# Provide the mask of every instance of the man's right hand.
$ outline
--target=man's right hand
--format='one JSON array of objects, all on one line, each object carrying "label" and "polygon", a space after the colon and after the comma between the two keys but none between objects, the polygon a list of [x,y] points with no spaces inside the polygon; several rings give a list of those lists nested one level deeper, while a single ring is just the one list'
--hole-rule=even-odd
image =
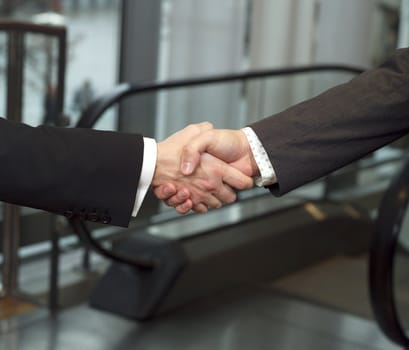
[{"label": "man's right hand", "polygon": [[258,168],[252,154],[251,150],[244,132],[240,130],[218,129],[210,129],[201,133],[188,144],[183,147],[181,158],[181,171],[184,175],[188,175],[192,174],[200,163],[200,156],[204,153],[208,153],[233,166],[248,176],[254,176],[258,174]]},{"label": "man's right hand", "polygon": [[[207,129],[192,139],[189,143],[184,146],[182,150],[180,170],[186,176],[193,174],[202,162],[207,159],[206,153],[210,154],[215,157],[239,170],[247,176],[254,176],[258,174],[258,168],[253,156],[246,137],[242,130],[214,129]],[[164,185],[156,188],[155,193],[157,197],[165,201],[166,204],[175,208],[180,213],[185,213],[190,210],[198,212],[203,212],[203,204],[195,204],[188,198],[189,192],[186,188],[171,196],[166,193],[169,192],[166,183]]]},{"label": "man's right hand", "polygon": [[[237,164],[233,166],[201,149],[203,143],[213,136],[205,134],[213,127],[208,123],[191,125],[169,137],[158,145],[158,153],[157,164],[152,182],[152,186],[157,197],[164,200],[169,205],[175,207],[178,212],[185,213],[191,209],[197,212],[206,212],[208,208],[218,208],[227,203],[235,202],[236,195],[233,189],[241,190],[251,188],[253,184],[252,178],[245,173],[250,173],[250,168],[245,172],[237,166],[242,165],[243,169],[247,167],[245,159],[237,159]],[[180,163],[183,159],[182,155],[187,147],[190,151],[191,147],[201,153],[194,153],[194,166],[189,172],[183,173],[180,168]],[[169,193],[173,194],[176,189],[177,193],[169,198]],[[233,147],[238,146],[234,143]]]}]

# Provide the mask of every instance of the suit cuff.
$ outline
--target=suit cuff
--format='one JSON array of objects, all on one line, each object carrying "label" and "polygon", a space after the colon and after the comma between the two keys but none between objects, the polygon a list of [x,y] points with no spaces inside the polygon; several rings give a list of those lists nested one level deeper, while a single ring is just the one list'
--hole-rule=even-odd
[{"label": "suit cuff", "polygon": [[277,178],[273,167],[265,149],[262,144],[260,140],[252,128],[246,127],[242,129],[246,137],[252,152],[254,158],[259,169],[260,175],[254,178],[256,186],[260,187],[267,186],[271,185],[277,182]]},{"label": "suit cuff", "polygon": [[144,143],[143,161],[141,173],[139,183],[137,189],[134,207],[132,212],[132,216],[136,216],[146,195],[148,189],[152,181],[156,164],[157,152],[157,147],[155,139],[143,137]]}]

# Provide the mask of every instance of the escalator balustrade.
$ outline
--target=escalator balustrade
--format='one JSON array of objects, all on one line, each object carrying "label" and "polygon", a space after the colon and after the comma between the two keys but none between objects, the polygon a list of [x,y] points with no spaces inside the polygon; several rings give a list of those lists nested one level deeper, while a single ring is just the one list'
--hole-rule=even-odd
[{"label": "escalator balustrade", "polygon": [[[170,239],[162,237],[154,237],[144,230],[139,231],[115,245],[115,249],[108,249],[95,238],[87,225],[75,219],[70,221],[74,230],[90,248],[110,259],[113,263],[101,280],[91,297],[91,306],[137,320],[147,319],[218,290],[244,283],[251,283],[278,277],[335,254],[361,252],[367,250],[372,224],[366,213],[356,207],[354,216],[342,205],[325,201],[306,204],[303,198],[279,209],[273,209],[260,214],[241,218],[237,221],[220,220],[220,226],[197,231],[182,239]],[[230,82],[246,82],[252,79],[261,79],[279,76],[323,72],[341,72],[355,75],[362,72],[361,68],[332,65],[320,65],[269,70],[160,83],[152,83],[144,86],[127,84],[122,84],[93,102],[79,120],[76,127],[91,128],[110,107],[122,102],[125,98],[144,93]],[[250,198],[243,206],[258,207],[259,198]],[[310,213],[313,206],[324,215],[318,218]],[[348,235],[358,229],[362,234],[358,237]],[[192,223],[191,228],[197,227],[197,223]],[[293,247],[296,240],[298,249]],[[247,211],[240,207],[239,212]],[[235,209],[222,208],[227,211]],[[167,229],[165,221],[162,226]],[[230,217],[226,211],[225,217]]]},{"label": "escalator balustrade", "polygon": [[405,349],[409,349],[409,252],[409,212],[408,208],[409,194],[409,162],[406,162],[385,193],[379,209],[370,251],[369,270],[370,294],[372,307],[375,318],[381,328],[388,338]]}]

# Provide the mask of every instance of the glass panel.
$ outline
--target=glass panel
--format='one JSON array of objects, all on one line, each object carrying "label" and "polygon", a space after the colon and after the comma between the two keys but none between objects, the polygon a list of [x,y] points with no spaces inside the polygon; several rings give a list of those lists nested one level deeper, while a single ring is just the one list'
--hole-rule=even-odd
[{"label": "glass panel", "polygon": [[[71,126],[75,124],[80,114],[94,97],[112,88],[117,81],[118,24],[121,1],[78,1],[74,0],[52,1],[29,0],[0,2],[0,16],[4,19],[15,19],[50,25],[64,25],[68,28],[67,49],[67,58],[64,111],[68,118]],[[31,125],[55,124],[55,114],[57,90],[57,65],[58,47],[56,38],[38,34],[26,34],[24,38],[23,77],[23,96],[22,121]],[[18,290],[39,296],[45,301],[49,285],[49,259],[37,259],[33,262],[32,257],[43,257],[50,249],[50,232],[58,226],[61,235],[60,246],[63,250],[78,245],[77,237],[64,237],[72,233],[66,227],[66,220],[62,218],[61,222],[55,223],[53,217],[44,212],[21,207],[22,216],[21,221],[22,233],[21,242]],[[0,116],[6,116],[6,79],[7,41],[6,34],[0,32],[0,107]],[[63,262],[59,268],[67,270],[81,263],[82,252],[75,252],[73,256],[65,253],[61,261],[70,260],[69,267]],[[117,125],[115,109],[96,126],[101,129],[116,129]],[[68,280],[60,280],[61,285],[71,284],[83,278],[83,272],[72,270]]]},{"label": "glass panel", "polygon": [[[25,21],[32,21],[37,23],[65,25],[68,30],[68,52],[67,61],[64,111],[70,121],[70,125],[74,125],[78,119],[80,114],[95,96],[109,90],[116,84],[119,41],[119,26],[120,0],[108,1],[104,0],[94,1],[82,1],[70,0],[50,2],[35,0],[20,2],[7,2],[7,6],[2,7],[3,12],[0,16],[4,18],[14,18]],[[44,106],[53,94],[55,73],[52,68],[48,70],[50,61],[54,63],[55,41],[34,35],[29,35],[26,39],[28,61],[25,67],[25,72],[27,79],[25,86],[25,122],[34,125],[41,124],[45,119]],[[113,112],[96,126],[101,129],[117,129],[117,114]],[[49,73],[52,79],[47,82]]]},{"label": "glass panel", "polygon": [[354,75],[346,73],[329,72],[329,73],[300,74],[293,76],[272,77],[252,79],[245,83],[241,82],[233,82],[213,84],[195,87],[174,89],[160,92],[158,96],[158,107],[156,137],[161,139],[190,123],[200,122],[206,120],[210,121],[220,128],[240,128],[247,124],[278,112],[296,103],[316,95],[327,88],[349,80]]},{"label": "glass panel", "polygon": [[[117,82],[118,53],[119,45],[119,29],[120,7],[121,1],[89,1],[85,2],[72,0],[64,2],[64,13],[69,34],[68,41],[69,49],[65,109],[71,117],[71,126],[77,121],[80,114],[94,97],[112,89]],[[110,115],[106,115],[95,128],[115,130],[117,126],[117,115],[112,111]]]},{"label": "glass panel", "polygon": [[57,110],[57,104],[58,82],[57,78],[58,50],[58,43],[56,38],[46,36],[37,34],[27,34],[25,37],[25,48],[24,75],[23,98],[23,106],[22,121],[31,125],[38,125],[42,124],[57,125],[59,114]]}]

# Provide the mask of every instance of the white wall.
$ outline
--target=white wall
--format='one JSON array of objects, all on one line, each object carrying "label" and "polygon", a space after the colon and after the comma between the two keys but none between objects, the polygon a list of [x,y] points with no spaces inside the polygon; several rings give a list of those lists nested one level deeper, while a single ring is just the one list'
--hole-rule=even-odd
[{"label": "white wall", "polygon": [[401,0],[401,18],[399,32],[399,38],[398,47],[409,47],[409,0]]},{"label": "white wall", "polygon": [[[161,41],[160,79],[165,80],[198,77],[241,71],[243,66],[243,54],[246,13],[246,0],[172,0],[164,3],[163,20],[163,27]],[[183,127],[188,123],[209,120],[219,127],[236,127],[241,124],[239,117],[240,87],[236,84],[225,84],[219,86],[213,85],[209,88],[192,88],[175,91],[161,95],[159,99],[159,116],[156,135],[160,138]]]},{"label": "white wall", "polygon": [[[280,68],[289,66],[310,64],[313,60],[314,34],[314,20],[315,0],[278,0],[274,1],[264,0],[254,0],[251,22],[249,69],[257,69]],[[249,84],[247,121],[251,122],[278,111],[292,104],[299,96],[306,97],[305,93],[308,89],[308,80],[301,77],[293,78],[272,78]]]},{"label": "white wall", "polygon": [[[370,67],[373,61],[373,40],[380,40],[375,31],[377,24],[374,20],[379,13],[378,4],[387,0],[253,0],[253,11],[251,23],[251,40],[249,62],[249,69],[276,68],[308,64],[342,64],[363,67]],[[250,84],[248,98],[248,121],[253,121],[282,110],[300,101],[315,95],[328,88],[351,78],[351,74],[331,73],[322,73],[313,75],[298,76],[293,78],[282,78],[270,79],[263,83],[259,82]],[[388,0],[387,5],[396,6],[397,0]]]},{"label": "white wall", "polygon": [[[275,68],[313,64],[330,63],[369,67],[373,62],[374,42],[381,40],[376,31],[383,30],[375,18],[379,15],[378,3],[387,3],[390,7],[409,0],[218,0],[167,0],[164,7],[161,55],[160,78],[165,80],[188,77],[204,76],[235,71]],[[242,89],[237,85],[228,84],[218,87],[192,89],[161,95],[159,102],[159,121],[156,132],[159,137],[166,135],[190,122],[209,120],[219,127],[238,127],[282,110],[293,104],[311,97],[330,87],[350,79],[353,75],[338,73],[321,73],[299,76],[252,81],[246,84],[245,98],[241,95]],[[249,32],[249,51],[246,57],[244,42],[248,12],[247,4],[252,5]]]},{"label": "white wall", "polygon": [[319,0],[320,12],[317,23],[316,34],[317,45],[314,60],[316,62],[328,62],[358,65],[366,67],[370,65],[370,48],[371,24],[376,2],[373,0]]}]

